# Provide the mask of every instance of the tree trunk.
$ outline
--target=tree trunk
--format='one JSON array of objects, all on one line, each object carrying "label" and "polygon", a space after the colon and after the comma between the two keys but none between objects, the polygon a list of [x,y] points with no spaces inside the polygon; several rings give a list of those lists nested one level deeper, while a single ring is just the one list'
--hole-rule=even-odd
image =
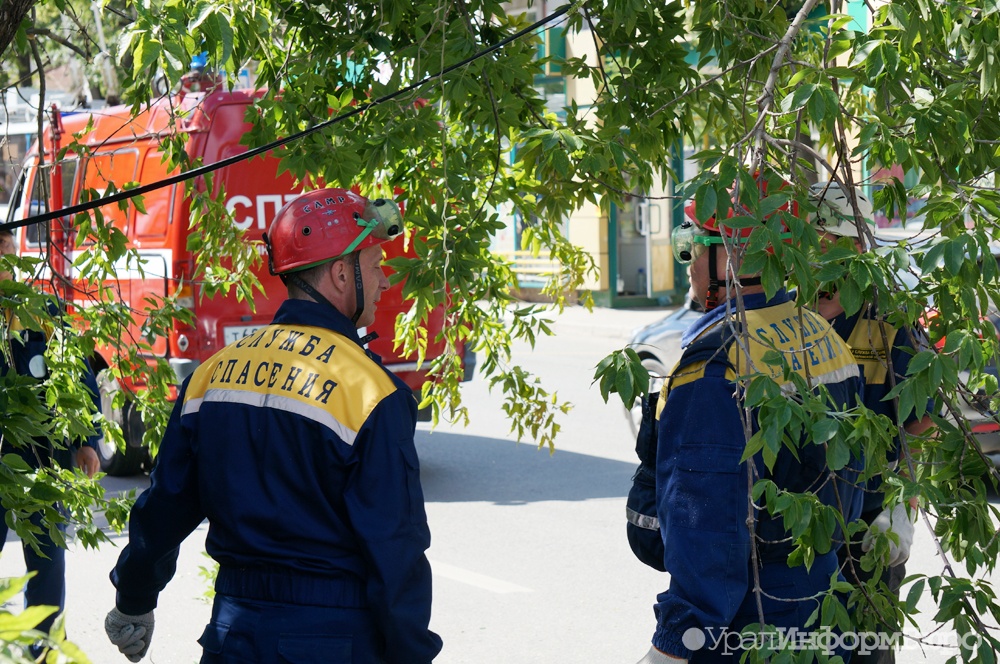
[{"label": "tree trunk", "polygon": [[2,58],[13,40],[18,29],[27,14],[37,2],[37,0],[0,0],[0,58]]}]

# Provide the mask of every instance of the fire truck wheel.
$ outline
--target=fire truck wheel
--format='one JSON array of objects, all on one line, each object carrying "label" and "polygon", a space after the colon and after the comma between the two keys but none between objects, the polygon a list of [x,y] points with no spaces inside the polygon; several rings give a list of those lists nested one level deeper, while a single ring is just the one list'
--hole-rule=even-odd
[{"label": "fire truck wheel", "polygon": [[113,439],[106,436],[102,438],[97,448],[102,472],[112,476],[127,476],[139,473],[147,456],[146,448],[141,446],[143,431],[141,418],[132,401],[126,401],[124,407],[120,409],[114,407],[113,400],[116,393],[121,390],[120,384],[107,369],[97,374],[97,380],[100,393],[102,412],[107,420],[117,423],[121,428],[126,444],[124,451],[119,450]]}]

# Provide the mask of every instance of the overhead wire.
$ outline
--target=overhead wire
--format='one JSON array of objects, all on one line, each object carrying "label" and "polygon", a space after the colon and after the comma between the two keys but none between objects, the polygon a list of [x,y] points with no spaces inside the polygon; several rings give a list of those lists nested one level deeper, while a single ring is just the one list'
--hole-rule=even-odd
[{"label": "overhead wire", "polygon": [[158,189],[180,183],[215,171],[268,152],[355,116],[373,107],[409,93],[434,80],[439,79],[492,53],[566,14],[583,0],[564,5],[549,15],[496,43],[454,64],[396,91],[357,106],[335,117],[288,136],[228,158],[208,164],[153,182],[97,199],[10,222],[0,223],[0,232],[47,222],[62,217],[75,215],[100,207],[145,194]]}]

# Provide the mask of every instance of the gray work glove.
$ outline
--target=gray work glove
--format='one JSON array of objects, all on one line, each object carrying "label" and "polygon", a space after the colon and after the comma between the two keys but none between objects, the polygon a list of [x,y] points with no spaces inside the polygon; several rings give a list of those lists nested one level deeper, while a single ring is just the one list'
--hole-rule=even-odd
[{"label": "gray work glove", "polygon": [[673,657],[662,652],[651,646],[650,649],[642,659],[637,662],[637,664],[687,664],[688,660]]},{"label": "gray work glove", "polygon": [[907,561],[910,553],[914,535],[914,526],[908,513],[906,504],[900,503],[891,508],[885,508],[871,524],[863,539],[862,550],[866,552],[872,548],[874,539],[873,531],[886,533],[891,532],[898,536],[898,544],[890,539],[888,565],[893,566]]},{"label": "gray work glove", "polygon": [[150,644],[154,627],[154,616],[152,611],[136,616],[123,614],[116,607],[110,611],[105,620],[105,629],[109,639],[131,662],[139,662],[145,655]]}]

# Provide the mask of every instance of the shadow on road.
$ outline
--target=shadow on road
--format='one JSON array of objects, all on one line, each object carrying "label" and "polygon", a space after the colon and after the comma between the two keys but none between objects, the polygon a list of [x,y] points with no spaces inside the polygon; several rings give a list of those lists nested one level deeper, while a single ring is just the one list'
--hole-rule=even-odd
[{"label": "shadow on road", "polygon": [[533,444],[519,444],[507,440],[418,430],[416,440],[421,466],[421,478],[426,502],[488,501],[498,504],[524,504],[540,501],[578,501],[598,498],[625,497],[631,485],[631,477],[638,465],[560,450],[551,456],[547,449],[538,450]]},{"label": "shadow on road", "polygon": [[[417,429],[416,443],[421,465],[421,477],[425,498],[429,502],[451,502],[482,501],[509,505],[524,504],[541,501],[577,501],[600,498],[625,497],[631,485],[631,478],[637,465],[568,451],[561,449],[550,455],[547,448],[539,450],[531,443],[516,443],[509,440]],[[149,486],[149,477],[145,475],[121,478],[105,477],[101,481],[109,497],[134,490],[137,497]],[[95,520],[103,526],[107,524],[101,514]]]}]

